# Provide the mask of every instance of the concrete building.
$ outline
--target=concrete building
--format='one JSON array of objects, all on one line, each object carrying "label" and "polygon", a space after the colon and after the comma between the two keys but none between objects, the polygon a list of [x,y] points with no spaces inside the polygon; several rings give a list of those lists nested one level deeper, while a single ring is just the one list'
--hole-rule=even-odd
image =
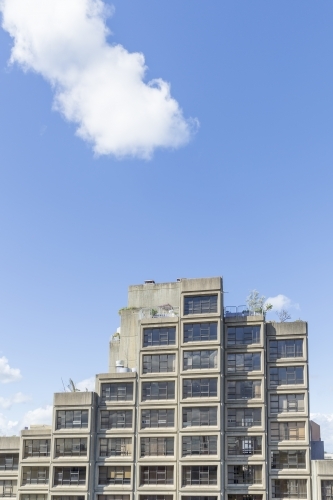
[{"label": "concrete building", "polygon": [[307,334],[307,324],[302,321],[281,323],[267,322],[261,313],[247,310],[245,306],[224,308],[222,278],[180,279],[175,282],[156,284],[152,281],[129,287],[128,305],[120,311],[121,327],[110,342],[109,372],[97,375],[95,392],[55,393],[52,425],[23,430],[20,438],[0,438],[0,496],[16,497],[20,500],[221,500],[312,499],[311,479]]}]

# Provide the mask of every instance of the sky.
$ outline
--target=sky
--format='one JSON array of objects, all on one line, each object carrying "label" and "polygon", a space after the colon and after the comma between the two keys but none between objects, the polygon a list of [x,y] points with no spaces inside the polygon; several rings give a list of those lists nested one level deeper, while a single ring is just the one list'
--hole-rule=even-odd
[{"label": "sky", "polygon": [[321,424],[326,451],[333,452],[333,383],[330,374],[333,333],[329,318],[333,297],[332,165],[333,161],[333,2],[302,0],[203,1],[101,0],[0,0],[0,252],[0,434],[15,434],[27,424],[49,422],[53,395],[72,379],[83,389],[92,387],[95,374],[108,371],[108,341],[119,325],[118,309],[127,305],[127,287],[153,278],[156,282],[174,281],[180,277],[223,276],[226,305],[242,305],[253,288],[275,303],[267,319],[277,319],[276,311],[284,306],[294,320],[299,318],[309,323],[310,405],[315,421]]}]

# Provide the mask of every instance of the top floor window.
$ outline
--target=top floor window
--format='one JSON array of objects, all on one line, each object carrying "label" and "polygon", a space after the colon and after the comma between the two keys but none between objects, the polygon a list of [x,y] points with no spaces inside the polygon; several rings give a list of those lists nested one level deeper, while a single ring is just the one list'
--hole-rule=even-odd
[{"label": "top floor window", "polygon": [[227,346],[240,345],[260,344],[260,326],[238,326],[236,327],[228,327],[227,332]]},{"label": "top floor window", "polygon": [[174,345],[176,344],[176,327],[162,327],[160,328],[143,328],[143,347],[161,346]]},{"label": "top floor window", "polygon": [[218,324],[217,322],[207,322],[203,323],[184,323],[184,343],[193,342],[200,342],[213,341],[217,340],[217,336],[218,334],[217,330]]},{"label": "top floor window", "polygon": [[102,384],[102,391],[101,398],[102,402],[113,401],[133,401],[133,382],[127,383],[122,383],[116,382],[118,383],[108,383]]},{"label": "top floor window", "polygon": [[191,296],[185,297],[184,302],[184,315],[201,314],[217,313],[217,301],[218,295],[202,295],[200,296]]},{"label": "top floor window", "polygon": [[293,339],[291,340],[271,340],[269,343],[269,351],[270,361],[272,361],[283,358],[288,358],[303,357],[303,339]]},{"label": "top floor window", "polygon": [[74,428],[88,428],[88,410],[57,410],[57,429]]},{"label": "top floor window", "polygon": [[[24,440],[24,458],[32,457],[49,456],[50,454],[50,446],[51,442],[49,439],[45,440],[36,439],[34,440],[26,439],[28,440]],[[64,418],[66,424],[66,417],[65,419]]]}]

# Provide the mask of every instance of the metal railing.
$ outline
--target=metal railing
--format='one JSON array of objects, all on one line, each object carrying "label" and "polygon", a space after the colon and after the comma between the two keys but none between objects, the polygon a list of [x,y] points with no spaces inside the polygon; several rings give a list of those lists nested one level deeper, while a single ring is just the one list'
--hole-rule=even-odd
[{"label": "metal railing", "polygon": [[241,305],[239,306],[226,306],[224,309],[224,315],[226,318],[231,317],[244,317],[251,316],[262,315],[261,311],[250,311],[246,305]]},{"label": "metal railing", "polygon": [[153,318],[171,317],[175,317],[179,316],[179,307],[175,307],[167,305],[168,306],[156,306],[156,308],[142,308],[139,312],[139,316],[140,320],[146,318],[148,319]]}]

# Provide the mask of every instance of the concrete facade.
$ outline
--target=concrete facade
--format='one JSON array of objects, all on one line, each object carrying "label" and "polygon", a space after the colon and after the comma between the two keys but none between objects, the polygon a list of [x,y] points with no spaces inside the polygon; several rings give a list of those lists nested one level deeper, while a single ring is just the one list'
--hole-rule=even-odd
[{"label": "concrete facade", "polygon": [[308,378],[307,324],[302,321],[283,323],[266,322],[265,317],[242,308],[225,309],[223,303],[223,286],[221,277],[202,279],[181,279],[171,283],[156,284],[152,282],[129,287],[128,305],[120,311],[121,328],[110,341],[109,372],[97,375],[95,392],[55,393],[52,426],[32,427],[21,432],[21,438],[0,438],[0,481],[13,481],[3,484],[3,496],[16,496],[21,500],[221,500],[258,500],[290,498],[312,499],[311,476]]}]

